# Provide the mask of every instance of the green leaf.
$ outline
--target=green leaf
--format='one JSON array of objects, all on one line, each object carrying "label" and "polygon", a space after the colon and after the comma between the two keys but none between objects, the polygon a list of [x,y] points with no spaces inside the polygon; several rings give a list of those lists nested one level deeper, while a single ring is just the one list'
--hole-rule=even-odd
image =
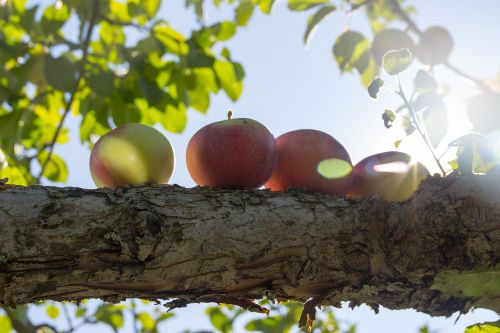
[{"label": "green leaf", "polygon": [[87,309],[84,307],[78,307],[78,309],[77,309],[75,314],[76,318],[80,318],[85,316],[87,312]]},{"label": "green leaf", "polygon": [[288,0],[288,8],[293,11],[303,11],[318,6],[322,4],[325,4],[329,2],[329,0]]},{"label": "green leaf", "polygon": [[236,32],[236,25],[233,23],[229,21],[223,21],[219,23],[218,23],[213,26],[213,28],[215,32],[215,37],[220,41],[225,41],[233,37]]},{"label": "green leaf", "polygon": [[111,113],[113,121],[116,126],[119,126],[130,123],[139,123],[141,120],[141,114],[137,107],[132,104],[124,103],[119,96],[114,96],[112,100],[111,109]]},{"label": "green leaf", "polygon": [[270,14],[273,9],[274,5],[276,4],[276,0],[261,0],[257,2],[261,11],[266,14]]},{"label": "green leaf", "polygon": [[184,129],[187,123],[187,117],[185,107],[182,105],[167,104],[163,113],[160,118],[160,122],[164,128],[168,131],[175,133],[181,133]]},{"label": "green leaf", "polygon": [[52,304],[49,304],[45,309],[46,313],[51,319],[55,319],[59,317],[60,312],[59,308]]},{"label": "green leaf", "polygon": [[75,85],[76,81],[76,76],[77,66],[65,57],[54,58],[50,55],[46,55],[44,63],[44,72],[47,82],[55,89],[67,92],[72,91]]},{"label": "green leaf", "polygon": [[9,154],[13,154],[14,144],[18,141],[18,136],[19,122],[24,112],[18,110],[14,110],[5,114],[0,115],[0,141],[1,147],[3,151]]},{"label": "green leaf", "polygon": [[428,72],[424,70],[419,70],[417,73],[414,83],[415,89],[419,91],[433,91],[437,90],[437,83],[433,76]]},{"label": "green leaf", "polygon": [[438,290],[447,295],[457,297],[496,297],[500,296],[500,265],[495,269],[491,270],[462,272],[454,271],[444,271],[439,273],[434,279],[431,289]]},{"label": "green leaf", "polygon": [[110,97],[114,90],[113,82],[114,80],[114,73],[102,71],[97,73],[91,73],[88,80],[89,85],[95,93],[103,97]]},{"label": "green leaf", "polygon": [[333,50],[334,57],[339,67],[342,72],[350,71],[354,68],[361,58],[364,52],[368,49],[369,45],[368,41],[361,33],[354,31],[346,31],[338,37],[334,45]]},{"label": "green leaf", "polygon": [[32,31],[34,23],[35,23],[35,15],[39,8],[39,5],[36,5],[31,8],[26,10],[23,14],[21,18],[20,25],[24,30],[28,32]]},{"label": "green leaf", "polygon": [[252,0],[241,0],[241,1],[237,8],[236,9],[236,15],[235,20],[239,26],[246,26],[253,13],[254,7]]},{"label": "green leaf", "polygon": [[326,159],[319,162],[317,167],[317,171],[319,175],[328,180],[344,178],[352,172],[352,165],[348,162],[344,160],[332,158],[330,159]]},{"label": "green leaf", "polygon": [[447,109],[443,107],[439,108],[429,108],[423,111],[422,115],[424,120],[425,129],[428,137],[430,141],[434,148],[438,147],[442,140],[446,136],[448,129],[448,120]]},{"label": "green leaf", "polygon": [[3,315],[1,316],[0,317],[0,333],[10,333],[12,330],[13,329],[11,321],[9,317],[4,315]]},{"label": "green leaf", "polygon": [[399,50],[395,50],[387,52],[383,57],[382,62],[382,67],[388,74],[392,75],[396,75],[404,71],[407,67],[411,65],[413,58],[411,52],[407,49],[401,49]]},{"label": "green leaf", "polygon": [[232,327],[232,323],[231,321],[225,313],[221,311],[222,310],[218,307],[209,307],[206,312],[209,316],[210,321],[214,327],[223,333],[227,333],[231,332]]},{"label": "green leaf", "polygon": [[318,25],[332,13],[336,8],[336,6],[332,5],[328,5],[322,7],[313,15],[309,17],[307,24],[306,30],[304,36],[304,44],[308,45],[318,27]]},{"label": "green leaf", "polygon": [[70,16],[70,11],[67,5],[62,1],[57,1],[56,4],[48,6],[45,10],[42,16],[41,23],[41,27],[45,34],[50,34],[54,33],[62,27],[66,23]]},{"label": "green leaf", "polygon": [[163,321],[165,321],[174,317],[175,316],[174,313],[170,312],[164,312],[166,313],[162,313],[156,320],[157,323],[159,323]]},{"label": "green leaf", "polygon": [[[49,161],[42,175],[44,177],[54,182],[61,182],[66,183],[68,175],[68,170],[65,161],[61,157],[54,153],[52,153]],[[40,165],[44,164],[48,156],[48,152],[43,150],[38,156],[38,161]],[[52,308],[51,311],[55,311]]]},{"label": "green leaf", "polygon": [[460,174],[482,173],[486,173],[496,166],[498,163],[492,155],[486,137],[480,134],[472,133],[460,137],[449,144],[450,146],[457,147],[457,159],[452,162],[456,163],[456,168],[453,170],[458,170]]},{"label": "green leaf", "polygon": [[381,87],[384,85],[384,81],[381,78],[377,77],[369,84],[368,89],[369,94],[372,98],[376,99]]},{"label": "green leaf", "polygon": [[188,90],[187,94],[188,92],[189,105],[193,108],[205,114],[208,109],[210,102],[210,97],[209,93],[202,87],[198,86],[194,89],[190,90]]},{"label": "green leaf", "polygon": [[97,321],[104,323],[112,327],[116,333],[120,327],[121,329],[124,325],[123,311],[122,311],[124,307],[120,305],[106,304],[102,304],[96,311],[94,316]]},{"label": "green leaf", "polygon": [[145,1],[141,1],[142,7],[143,5],[149,18],[151,18],[156,15],[160,7],[161,1],[159,0],[149,0]]},{"label": "green leaf", "polygon": [[500,321],[496,321],[498,322],[488,322],[477,324],[472,325],[467,327],[464,333],[500,333]]},{"label": "green leaf", "polygon": [[165,22],[159,22],[153,26],[153,31],[154,35],[165,47],[169,52],[180,55],[185,55],[189,52],[189,48],[186,42],[186,38],[179,32],[174,29]]},{"label": "green leaf", "polygon": [[353,31],[347,31],[338,37],[334,45],[333,50],[334,57],[339,67],[342,72],[350,72],[355,68],[361,75],[361,79],[364,86],[367,87],[370,83],[378,74],[378,68],[372,55],[370,49],[370,43],[361,33]]},{"label": "green leaf", "polygon": [[21,166],[12,166],[10,165],[5,168],[0,168],[0,177],[1,179],[8,178],[8,183],[10,184],[14,184],[24,186],[28,186],[31,180],[29,179],[31,178],[28,171],[26,169]]},{"label": "green leaf", "polygon": [[222,88],[226,93],[231,100],[236,101],[240,96],[242,92],[243,88],[242,80],[237,68],[236,64],[228,61],[223,61],[217,60],[214,64],[214,70]]},{"label": "green leaf", "polygon": [[188,6],[193,6],[196,14],[197,18],[203,22],[204,20],[204,7],[203,9],[204,0],[186,0],[185,3],[186,8],[190,7]]},{"label": "green leaf", "polygon": [[142,312],[137,315],[137,318],[141,324],[143,329],[147,331],[151,331],[156,327],[156,323],[154,319],[153,319],[151,315],[145,312]]},{"label": "green leaf", "polygon": [[145,77],[141,75],[138,80],[139,88],[143,97],[147,100],[150,106],[156,105],[160,102],[162,98],[164,93],[163,92],[156,84],[157,83],[152,82]]},{"label": "green leaf", "polygon": [[382,115],[382,118],[384,122],[384,126],[387,128],[391,128],[396,118],[396,116],[392,110],[386,109]]}]

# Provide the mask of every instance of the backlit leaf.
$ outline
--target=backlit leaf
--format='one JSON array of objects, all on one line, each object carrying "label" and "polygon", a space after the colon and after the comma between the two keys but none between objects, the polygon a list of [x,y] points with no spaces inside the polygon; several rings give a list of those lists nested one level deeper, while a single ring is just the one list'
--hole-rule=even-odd
[{"label": "backlit leaf", "polygon": [[500,296],[500,266],[499,268],[490,270],[472,272],[444,271],[439,273],[434,279],[431,289],[439,290],[445,294],[456,297],[496,297]]},{"label": "backlit leaf", "polygon": [[329,2],[329,0],[288,0],[288,8],[293,11],[302,11],[318,6],[322,4],[325,4]]},{"label": "backlit leaf", "polygon": [[55,319],[59,317],[60,312],[59,308],[52,304],[49,304],[46,308],[45,307],[46,313],[51,319]]},{"label": "backlit leaf", "polygon": [[314,35],[314,34],[317,29],[319,24],[331,14],[336,8],[334,5],[328,5],[322,7],[313,15],[309,17],[307,24],[306,30],[304,36],[304,44],[308,44]]},{"label": "backlit leaf", "polygon": [[369,94],[372,98],[376,99],[381,87],[384,85],[384,81],[378,77],[377,77],[369,84],[368,89]]},{"label": "backlit leaf", "polygon": [[237,8],[236,9],[236,15],[235,20],[239,26],[246,26],[253,13],[254,7],[252,0],[241,0],[241,1]]},{"label": "backlit leaf", "polygon": [[13,327],[11,321],[8,316],[2,315],[0,317],[0,333],[9,333],[11,332]]},{"label": "backlit leaf", "polygon": [[65,57],[54,58],[50,55],[45,56],[44,68],[44,72],[48,83],[55,89],[67,92],[71,91],[73,89],[76,82],[76,76],[77,66]]},{"label": "backlit leaf", "polygon": [[407,49],[401,49],[399,50],[395,50],[387,52],[383,57],[382,62],[382,66],[385,72],[391,75],[396,75],[404,71],[407,67],[411,65],[413,58],[411,52]]}]

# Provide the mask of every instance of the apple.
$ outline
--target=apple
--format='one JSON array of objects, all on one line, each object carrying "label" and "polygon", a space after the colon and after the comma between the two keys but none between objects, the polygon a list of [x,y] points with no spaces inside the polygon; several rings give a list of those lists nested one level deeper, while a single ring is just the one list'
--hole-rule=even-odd
[{"label": "apple", "polygon": [[418,188],[419,183],[429,175],[429,173],[425,166],[419,162],[413,163],[410,155],[401,152],[393,151],[389,151],[367,157],[355,165],[353,172],[354,177],[353,184],[347,196],[358,198],[375,194],[379,194],[387,200],[394,201],[403,201],[410,197],[413,192]]},{"label": "apple", "polygon": [[350,158],[346,150],[338,141],[328,134],[317,130],[305,129],[287,132],[276,139],[278,155],[278,161],[270,179],[265,183],[266,188],[276,191],[285,191],[290,188],[302,188],[309,192],[320,192],[335,195],[345,195],[352,184],[352,166]]},{"label": "apple", "polygon": [[412,39],[408,34],[403,31],[396,29],[389,28],[391,29],[386,29],[376,34],[373,40],[371,50],[377,64],[381,65],[383,57],[388,51],[394,50],[405,49],[409,49],[413,53],[415,49],[415,44]]},{"label": "apple", "polygon": [[90,157],[90,169],[92,178],[97,186],[115,188],[120,186],[146,184],[167,183],[172,175],[175,163],[174,149],[164,135],[154,128],[146,125],[138,124],[127,124],[112,130],[100,138],[93,147]]},{"label": "apple", "polygon": [[437,26],[433,26],[423,32],[416,50],[417,57],[423,64],[430,65],[437,65],[446,62],[450,55],[453,48],[453,39],[449,32],[445,28]]},{"label": "apple", "polygon": [[195,183],[201,186],[243,188],[257,188],[263,185],[270,176],[276,163],[277,157],[275,138],[269,130],[262,124],[254,120],[246,118],[232,119],[232,113],[230,110],[227,120],[212,123],[200,129],[189,141],[186,153],[186,161],[188,170]]}]

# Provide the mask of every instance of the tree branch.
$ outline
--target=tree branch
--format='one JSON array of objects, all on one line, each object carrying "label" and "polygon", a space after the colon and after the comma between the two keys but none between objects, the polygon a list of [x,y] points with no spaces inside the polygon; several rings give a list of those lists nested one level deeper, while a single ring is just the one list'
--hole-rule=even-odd
[{"label": "tree branch", "polygon": [[[0,190],[0,304],[15,305],[41,300],[74,300],[97,298],[115,302],[128,298],[173,299],[175,307],[197,302],[242,303],[254,311],[265,311],[252,305],[251,300],[266,297],[273,299],[306,301],[311,298],[319,299],[321,305],[339,305],[341,301],[350,301],[354,304],[366,303],[375,308],[380,304],[390,309],[414,308],[432,315],[450,315],[456,311],[467,311],[482,299],[451,297],[431,288],[435,275],[444,270],[474,271],[500,263],[500,179],[496,176],[428,177],[408,202],[393,203],[374,197],[357,200],[301,192],[277,193],[264,190],[230,190],[202,188],[186,189],[178,186],[158,185],[96,190],[73,188],[3,186]],[[496,300],[490,308],[500,309]]]},{"label": "tree branch", "polygon": [[91,15],[85,39],[82,46],[82,51],[83,53],[82,58],[80,61],[80,68],[77,74],[77,78],[75,82],[65,109],[62,116],[57,128],[51,141],[48,147],[48,153],[47,157],[43,163],[40,171],[34,183],[40,183],[41,178],[47,166],[51,159],[55,145],[60,134],[63,128],[65,120],[71,109],[75,96],[78,91],[79,85],[84,74],[84,68],[87,61],[88,51],[89,46],[97,17],[99,12],[99,0],[94,0],[93,6],[93,10]]}]

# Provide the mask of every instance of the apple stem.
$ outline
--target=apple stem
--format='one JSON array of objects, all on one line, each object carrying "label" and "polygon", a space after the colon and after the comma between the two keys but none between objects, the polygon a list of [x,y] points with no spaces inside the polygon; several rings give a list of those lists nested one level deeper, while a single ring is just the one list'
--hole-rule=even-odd
[{"label": "apple stem", "polygon": [[230,109],[229,108],[227,115],[228,120],[231,120],[233,115],[233,111]]}]

